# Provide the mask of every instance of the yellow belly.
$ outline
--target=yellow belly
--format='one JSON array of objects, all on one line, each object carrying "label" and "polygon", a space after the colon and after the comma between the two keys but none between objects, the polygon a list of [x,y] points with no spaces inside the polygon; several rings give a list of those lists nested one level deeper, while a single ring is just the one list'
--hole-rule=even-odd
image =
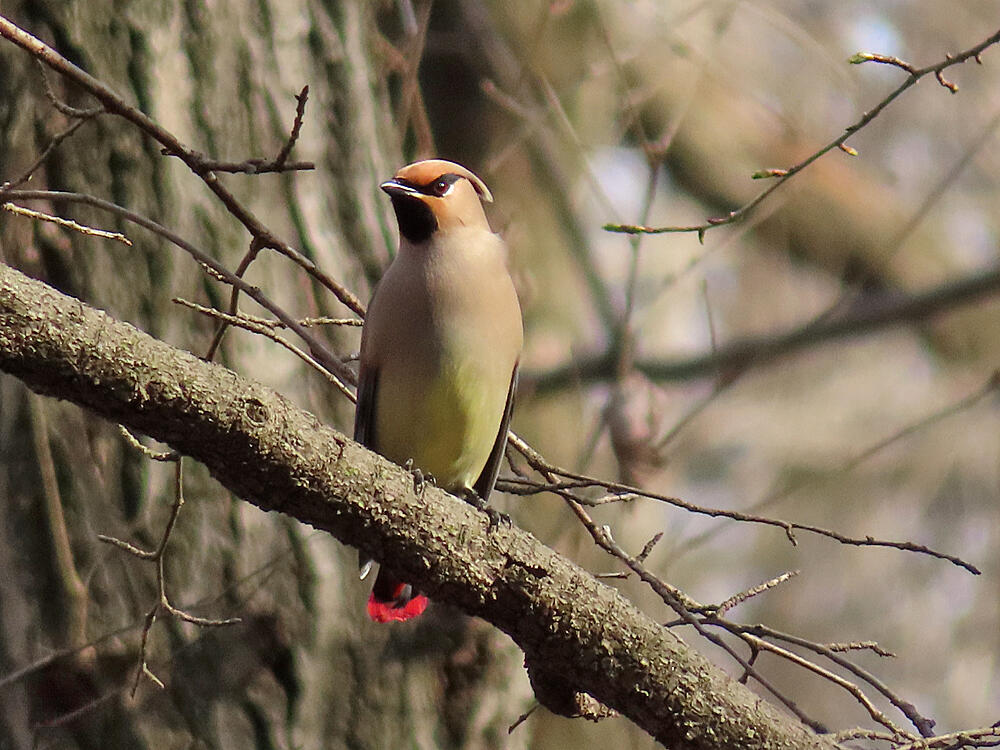
[{"label": "yellow belly", "polygon": [[497,436],[507,394],[507,383],[495,373],[484,372],[473,362],[465,362],[449,367],[442,367],[434,373],[418,373],[406,368],[386,368],[380,374],[376,407],[376,436],[378,452],[401,465],[412,459],[413,467],[433,476],[439,486],[454,492],[472,487],[485,465]]}]

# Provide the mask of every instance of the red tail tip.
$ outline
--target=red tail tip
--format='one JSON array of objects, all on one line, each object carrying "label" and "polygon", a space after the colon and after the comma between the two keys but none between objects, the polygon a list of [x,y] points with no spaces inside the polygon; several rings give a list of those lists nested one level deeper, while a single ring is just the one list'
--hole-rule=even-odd
[{"label": "red tail tip", "polygon": [[367,611],[370,618],[375,622],[384,623],[394,621],[406,621],[423,613],[428,603],[428,598],[423,595],[418,595],[402,606],[394,606],[393,602],[377,601],[373,593],[368,600]]}]

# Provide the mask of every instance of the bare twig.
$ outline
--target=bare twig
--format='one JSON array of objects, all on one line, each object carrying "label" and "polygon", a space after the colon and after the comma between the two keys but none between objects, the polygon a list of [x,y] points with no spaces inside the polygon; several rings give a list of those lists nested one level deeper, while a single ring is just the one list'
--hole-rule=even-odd
[{"label": "bare twig", "polygon": [[[704,629],[708,626],[718,626],[737,636],[750,646],[753,654],[767,651],[808,670],[844,689],[855,697],[873,719],[892,731],[896,737],[908,738],[913,736],[895,725],[864,693],[857,685],[802,657],[765,640],[762,636],[788,641],[825,657],[864,680],[887,698],[925,735],[930,733],[935,722],[920,715],[911,703],[904,701],[887,688],[877,677],[839,656],[833,648],[762,626],[744,626],[721,619],[719,615],[741,601],[774,587],[793,576],[794,572],[785,574],[728,599],[720,605],[712,606],[701,605],[649,572],[637,558],[631,558],[577,506],[574,510],[600,546],[623,561],[658,593],[666,604],[674,609],[681,619],[666,626],[685,624],[694,626],[700,635],[723,648],[746,670],[745,676],[754,678],[805,721],[812,723],[783,695],[767,683],[753,668],[754,658],[746,661],[735,655],[733,651]],[[878,648],[876,643],[853,644],[859,647],[871,647],[879,654],[888,653]]]},{"label": "bare twig", "polygon": [[6,201],[2,206],[3,209],[15,214],[42,221],[53,223],[88,236],[114,240],[131,247],[133,243],[124,234],[93,228],[77,222],[23,207]]},{"label": "bare twig", "polygon": [[514,730],[530,717],[540,705],[536,701],[530,709],[519,716],[508,728],[508,734],[512,734]]},{"label": "bare twig", "polygon": [[926,738],[895,747],[894,750],[935,750],[939,748],[947,748],[951,750],[973,747],[977,748],[986,747],[997,747],[1000,743],[1000,727],[996,724],[992,726],[973,730],[968,730]]},{"label": "bare twig", "polygon": [[71,136],[83,125],[90,120],[91,116],[76,118],[68,127],[54,136],[46,147],[31,165],[26,168],[20,175],[0,185],[0,189],[7,189],[19,187],[29,181],[36,171],[62,142]]},{"label": "bare twig", "polygon": [[62,56],[58,52],[0,15],[0,35],[17,45],[60,74],[80,86],[99,101],[107,112],[117,115],[130,122],[162,145],[163,153],[178,157],[197,175],[216,196],[232,216],[237,219],[261,246],[272,249],[286,256],[327,288],[346,306],[358,315],[363,315],[364,307],[358,298],[324,272],[311,260],[279,238],[236,199],[218,178],[217,173],[212,167],[213,163],[185,145],[170,132],[137,108],[128,104],[122,97],[101,81],[95,78]]},{"label": "bare twig", "polygon": [[422,156],[432,156],[435,152],[433,132],[419,83],[418,72],[426,41],[433,3],[422,3],[418,13],[414,13],[412,19],[415,23],[408,37],[405,53],[401,55],[403,62],[401,70],[402,82],[400,101],[401,115],[398,119],[401,129],[401,137],[405,137],[406,128],[411,128],[416,142],[417,153]]},{"label": "bare twig", "polygon": [[664,534],[663,532],[657,532],[643,547],[636,559],[640,562],[645,562],[646,559],[652,551],[655,546],[662,538]]},{"label": "bare twig", "polygon": [[708,630],[696,614],[706,609],[682,591],[651,573],[640,560],[631,556],[613,539],[607,527],[598,526],[570,492],[562,491],[559,493],[598,546],[623,562],[629,568],[659,596],[663,602],[677,613],[681,621],[693,627],[699,635],[724,651],[756,681],[803,722],[818,732],[825,732],[825,727],[805,714],[794,702],[754,668],[753,663],[743,658],[724,640]]},{"label": "bare twig", "polygon": [[[585,511],[575,490],[583,488],[589,479],[548,464],[536,451],[512,434],[510,442],[544,479],[538,486],[549,488],[560,486],[555,492],[566,500],[570,507],[598,545],[623,562],[657,593],[680,617],[677,621],[668,625],[691,625],[703,637],[722,648],[743,667],[746,676],[759,682],[804,721],[818,729],[817,724],[803,714],[793,702],[772,686],[754,670],[755,654],[768,652],[807,669],[847,691],[862,705],[872,718],[890,730],[897,739],[916,738],[899,727],[872,702],[858,685],[801,656],[774,644],[770,640],[782,640],[812,651],[855,675],[884,696],[926,737],[932,732],[934,722],[920,714],[912,704],[898,696],[874,675],[843,658],[840,651],[867,649],[884,656],[891,654],[872,642],[845,644],[820,644],[759,625],[745,626],[722,619],[720,615],[750,597],[768,590],[792,577],[795,573],[788,573],[729,598],[720,605],[704,606],[647,570],[642,559],[630,557],[614,540],[608,530],[595,524]],[[719,638],[707,632],[709,626],[721,628],[741,639],[751,650],[751,659],[744,660]],[[653,494],[632,488],[598,481],[597,485],[616,493],[649,497]],[[951,561],[976,571],[966,563],[951,557]],[[892,547],[899,543],[882,543]]]},{"label": "bare twig", "polygon": [[897,742],[897,738],[892,735],[882,731],[858,727],[833,733],[832,736],[839,745],[851,740],[860,739],[867,739],[892,743]]},{"label": "bare twig", "polygon": [[[747,634],[762,638],[782,641],[810,651],[827,659],[839,667],[851,673],[868,684],[892,703],[922,735],[927,736],[932,732],[935,722],[921,714],[913,704],[897,695],[881,680],[873,674],[840,655],[842,651],[827,644],[822,644],[797,636],[779,631],[763,625],[744,626],[728,621],[720,620],[713,623],[734,634],[740,635]],[[891,653],[874,644],[860,643],[880,656],[892,657]],[[838,646],[844,644],[832,644]]]},{"label": "bare twig", "polygon": [[46,75],[45,66],[41,59],[36,58],[36,62],[42,82],[44,92],[46,97],[55,109],[67,117],[84,121],[104,112],[104,107],[99,107],[84,109],[73,107],[57,97]]},{"label": "bare twig", "polygon": [[896,654],[883,648],[876,641],[858,641],[847,643],[832,643],[824,644],[830,651],[837,652],[853,651],[868,650],[880,656],[890,658],[896,657]]},{"label": "bare twig", "polygon": [[[261,158],[252,158],[239,162],[215,160],[200,155],[202,168],[216,172],[237,173],[252,175],[271,173],[314,170],[316,165],[312,162],[287,162],[291,152],[299,137],[304,120],[305,106],[308,99],[309,86],[305,86],[295,97],[297,102],[295,118],[288,138],[276,157],[272,161]],[[165,148],[164,155],[174,155]]]},{"label": "bare twig", "polygon": [[353,403],[356,399],[355,395],[346,384],[330,372],[307,353],[276,334],[273,329],[273,325],[265,325],[250,317],[241,314],[237,315],[228,314],[181,298],[172,298],[173,302],[230,325],[264,336],[285,348],[322,375],[346,397]]},{"label": "bare twig", "polygon": [[794,577],[798,576],[800,571],[796,570],[786,572],[776,577],[738,593],[728,598],[720,604],[718,606],[714,613],[715,617],[720,617],[734,607],[748,600],[777,586]]},{"label": "bare twig", "polygon": [[[200,155],[198,163],[203,170],[219,173],[229,173],[251,175],[297,171],[309,171],[315,169],[315,163],[307,161],[281,162],[259,158],[250,158],[239,162],[216,160]],[[176,155],[164,150],[162,154],[169,156]]]},{"label": "bare twig", "polygon": [[175,463],[175,498],[163,533],[156,549],[151,551],[143,550],[121,539],[104,535],[98,535],[99,540],[117,547],[142,560],[155,561],[158,592],[158,599],[146,615],[141,635],[139,661],[131,692],[133,698],[143,675],[163,690],[164,685],[148,666],[147,656],[148,638],[153,625],[160,611],[165,611],[174,617],[202,627],[219,627],[239,623],[241,618],[213,619],[200,617],[189,613],[173,605],[170,601],[166,591],[164,564],[165,550],[176,523],[180,510],[184,503],[183,488],[183,458],[178,457]]},{"label": "bare twig", "polygon": [[179,454],[170,450],[161,452],[157,452],[152,450],[140,442],[138,438],[131,433],[124,425],[118,425],[119,430],[122,435],[130,445],[148,459],[159,462],[170,462],[179,460]]},{"label": "bare twig", "polygon": [[898,738],[917,739],[914,735],[898,726],[875,705],[858,685],[819,665],[786,649],[762,639],[745,635],[743,639],[752,644],[761,651],[765,651],[781,657],[787,661],[808,670],[848,692],[865,708],[871,718],[886,728]]},{"label": "bare twig", "polygon": [[303,124],[306,104],[308,100],[309,86],[305,85],[296,97],[296,113],[290,133],[289,137],[274,161],[275,165],[279,167],[285,166],[288,158],[299,137]]},{"label": "bare twig", "polygon": [[[243,279],[252,262],[257,258],[262,247],[255,238],[250,244],[247,252],[241,260],[237,268],[234,272],[234,276]],[[219,319],[219,323],[204,357],[207,361],[212,361],[228,326],[226,319]],[[238,313],[239,295],[239,288],[234,286],[231,291],[229,310],[229,316],[234,316]]]},{"label": "bare twig", "polygon": [[981,53],[1000,40],[1000,29],[997,32],[973,47],[954,55],[948,55],[943,61],[918,69],[896,58],[860,52],[848,61],[855,64],[870,61],[891,64],[906,71],[909,75],[902,84],[885,97],[872,109],[864,113],[860,119],[845,129],[843,133],[831,142],[796,164],[783,170],[768,170],[756,173],[758,177],[776,176],[775,182],[743,206],[720,218],[710,218],[698,225],[653,227],[639,225],[605,224],[604,229],[610,232],[633,234],[696,233],[702,242],[708,229],[737,222],[744,218],[776,190],[797,174],[831,150],[844,146],[849,138],[872,122],[892,102],[926,75],[933,74],[941,85],[955,93],[958,87],[943,77],[943,70],[973,58],[979,62]]},{"label": "bare twig", "polygon": [[[795,532],[802,531],[829,538],[846,545],[886,547],[909,551],[948,561],[977,575],[981,574],[978,568],[956,556],[936,551],[923,545],[908,541],[881,540],[871,536],[861,538],[848,536],[832,530],[812,525],[792,522],[735,511],[699,506],[681,499],[569,471],[551,464],[525,442],[512,433],[509,439],[514,447],[523,455],[530,465],[545,476],[557,476],[579,483],[575,487],[589,486],[602,488],[620,497],[636,496],[663,502],[693,513],[714,517],[727,518],[738,521],[773,526],[783,529],[788,540],[794,545],[798,544]],[[550,491],[559,494],[566,490],[550,481],[536,484],[536,492]],[[578,503],[587,504],[587,499],[574,499]]]},{"label": "bare twig", "polygon": [[217,278],[237,288],[274,315],[286,326],[308,344],[313,357],[329,371],[348,383],[356,381],[352,370],[326,348],[323,342],[262,293],[260,289],[249,284],[223,266],[210,256],[165,227],[142,215],[108,201],[85,194],[56,191],[0,190],[0,197],[7,197],[18,200],[54,200],[85,204],[113,213],[166,239],[189,254],[206,269],[210,269]]},{"label": "bare twig", "polygon": [[[752,677],[804,723],[818,732],[825,732],[825,727],[808,716],[789,698],[768,680],[754,669],[752,661],[745,660],[729,644],[708,630],[696,616],[695,612],[704,612],[709,610],[675,587],[651,573],[644,565],[643,561],[629,555],[614,539],[608,526],[598,526],[578,501],[578,496],[566,490],[558,492],[598,546],[624,563],[660,596],[663,602],[677,613],[684,623],[690,625],[704,638],[724,651],[745,670],[745,674]],[[535,470],[539,472],[547,482],[553,482],[555,478],[549,466],[534,449],[511,432],[509,440]],[[652,546],[648,543],[644,549]]]},{"label": "bare twig", "polygon": [[[298,324],[306,328],[312,327],[331,326],[358,327],[363,326],[363,320],[356,318],[336,318],[321,316],[301,318],[297,320]],[[242,321],[246,321],[256,326],[274,330],[288,328],[282,321],[253,315],[241,311],[237,317]],[[173,301],[183,304],[188,304],[178,298]]]}]

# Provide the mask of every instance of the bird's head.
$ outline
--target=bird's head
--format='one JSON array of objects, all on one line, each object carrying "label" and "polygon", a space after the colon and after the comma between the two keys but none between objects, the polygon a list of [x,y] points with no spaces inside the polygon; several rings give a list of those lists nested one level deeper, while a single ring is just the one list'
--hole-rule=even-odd
[{"label": "bird's head", "polygon": [[402,236],[411,243],[418,244],[430,239],[436,232],[464,226],[489,229],[481,201],[492,202],[492,196],[485,184],[472,172],[459,164],[445,160],[434,159],[416,162],[400,169],[393,178],[381,184],[380,188],[390,196]]}]

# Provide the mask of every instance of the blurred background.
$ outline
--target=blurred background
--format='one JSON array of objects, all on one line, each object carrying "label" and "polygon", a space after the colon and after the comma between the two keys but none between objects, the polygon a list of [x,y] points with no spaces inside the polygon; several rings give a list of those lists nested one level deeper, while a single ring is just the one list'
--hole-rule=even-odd
[{"label": "blurred background", "polygon": [[[646,499],[604,507],[594,514],[633,555],[660,530],[648,567],[702,603],[714,603],[789,570],[801,574],[729,613],[820,643],[875,640],[896,658],[861,651],[851,657],[947,732],[993,723],[1000,702],[1000,493],[998,238],[1000,207],[1000,49],[943,72],[955,95],[928,75],[847,142],[857,155],[834,149],[781,187],[738,223],[705,231],[633,237],[604,230],[605,223],[694,226],[742,207],[771,183],[750,178],[757,170],[790,167],[830,143],[906,79],[899,67],[846,62],[857,51],[894,55],[922,68],[975,45],[997,31],[999,3],[747,1],[571,2],[189,0],[183,3],[11,0],[4,14],[124,95],[189,145],[223,160],[275,155],[287,137],[299,89],[309,83],[310,97],[294,158],[316,162],[316,171],[222,178],[266,224],[366,301],[396,245],[394,219],[377,186],[402,164],[431,154],[461,162],[483,177],[496,198],[490,220],[509,245],[528,335],[513,429],[556,464],[697,504],[811,524],[852,536],[911,542],[958,556],[981,569],[979,577],[945,561],[895,549],[848,546],[802,532],[793,547],[781,529],[707,518]],[[186,503],[168,549],[166,576],[173,601],[205,617],[243,616],[241,626],[207,631],[162,617],[150,632],[150,667],[167,688],[144,681],[130,699],[144,615],[155,601],[155,569],[96,540],[99,532],[155,546],[173,498],[173,470],[144,459],[109,425],[70,405],[39,399],[9,376],[0,376],[0,566],[0,747],[77,747],[558,748],[587,743],[643,748],[654,743],[623,718],[590,724],[537,711],[508,737],[507,727],[533,704],[518,652],[506,637],[439,604],[411,627],[375,626],[363,614],[366,586],[356,581],[353,551],[289,519],[267,515],[231,497],[195,465],[187,465]],[[229,292],[162,240],[88,209],[54,204],[31,206],[130,235],[133,249],[8,214],[0,215],[0,259],[197,354],[206,352],[215,325],[170,298],[226,307]],[[247,250],[248,236],[192,175],[124,122],[105,115],[85,123],[36,170],[30,187],[87,192],[147,214],[234,268]],[[0,43],[0,182],[21,173],[71,121],[47,99],[40,71],[25,53]],[[218,359],[350,432],[352,409],[325,381],[265,338],[230,330]],[[594,573],[620,572],[557,497],[544,494],[496,501],[520,524]],[[763,656],[756,666],[810,717],[833,730],[874,726],[853,696],[800,668]],[[263,253],[247,277],[294,315],[346,314],[333,297],[281,257]],[[636,580],[607,580],[656,619],[671,620],[674,613]],[[48,73],[53,95],[78,108],[94,102]],[[330,345],[346,357],[358,349],[357,330],[329,330]],[[739,668],[693,632],[677,633],[737,676]],[[911,294],[928,296],[919,321],[898,312]],[[58,554],[60,522],[68,529],[69,558]]]}]

